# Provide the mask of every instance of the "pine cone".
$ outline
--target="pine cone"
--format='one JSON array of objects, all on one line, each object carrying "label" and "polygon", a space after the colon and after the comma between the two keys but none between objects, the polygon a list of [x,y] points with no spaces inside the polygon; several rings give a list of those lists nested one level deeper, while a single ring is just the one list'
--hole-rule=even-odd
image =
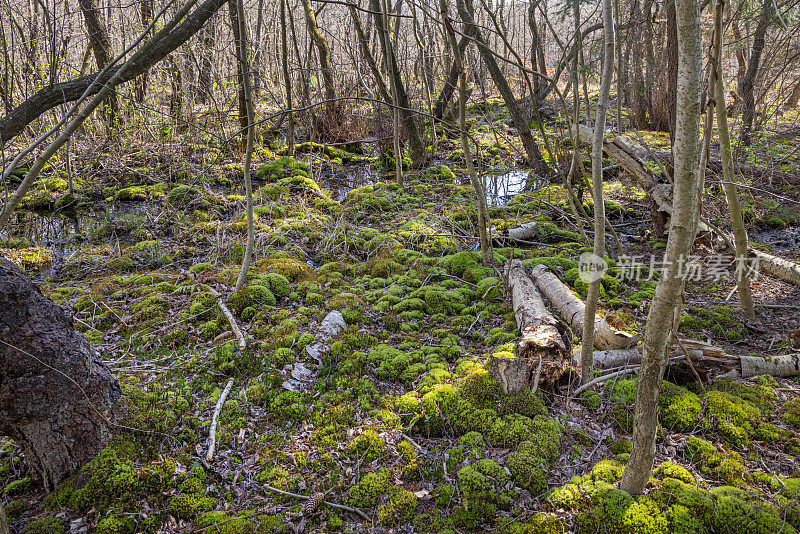
[{"label": "pine cone", "polygon": [[317,493],[313,494],[310,498],[306,500],[303,506],[303,515],[308,516],[314,514],[320,507],[323,502],[324,498],[324,493]]}]

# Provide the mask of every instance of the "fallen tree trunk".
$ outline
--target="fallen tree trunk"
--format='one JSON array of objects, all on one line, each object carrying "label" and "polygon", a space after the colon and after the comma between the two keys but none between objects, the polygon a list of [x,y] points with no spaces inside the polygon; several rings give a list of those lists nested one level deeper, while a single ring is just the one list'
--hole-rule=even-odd
[{"label": "fallen tree trunk", "polygon": [[[770,375],[776,377],[785,377],[800,376],[800,354],[784,355],[768,357],[738,356],[725,354],[723,349],[698,341],[682,339],[680,343],[676,342],[672,345],[673,356],[683,356],[684,352],[681,343],[685,347],[694,366],[706,374],[712,371],[722,374],[731,370],[743,378],[747,378],[762,375]],[[594,367],[601,370],[618,368],[641,363],[641,352],[640,347],[627,349],[606,351],[594,351],[593,356]],[[574,348],[572,357],[573,365],[577,367],[580,363],[580,348]]]},{"label": "fallen tree trunk", "polygon": [[[604,138],[603,145],[603,150],[607,155],[613,159],[635,179],[643,189],[648,190],[659,181],[652,171],[647,167],[643,160],[647,157],[647,151],[642,147],[633,144],[619,136],[610,141]],[[587,126],[578,124],[577,131],[573,128],[573,133],[582,143],[591,144],[592,134],[592,129]]]},{"label": "fallen tree trunk", "polygon": [[800,264],[795,263],[763,252],[750,247],[749,251],[758,263],[759,271],[773,277],[794,285],[800,286]]},{"label": "fallen tree trunk", "polygon": [[528,387],[536,388],[540,379],[547,385],[553,385],[570,367],[570,344],[571,335],[565,325],[557,320],[547,309],[533,281],[526,272],[524,264],[519,260],[510,260],[506,267],[507,284],[512,297],[513,310],[521,337],[515,348],[515,358],[498,358],[493,356],[490,360],[490,371],[506,393],[517,393]]},{"label": "fallen tree trunk", "polygon": [[[538,288],[541,292],[569,323],[575,332],[582,332],[585,313],[585,304],[544,265],[538,265],[533,270],[533,278]],[[630,348],[639,342],[639,336],[615,329],[608,324],[604,318],[598,316],[595,320],[595,334],[594,345],[601,350],[610,350]]]},{"label": "fallen tree trunk", "polygon": [[800,354],[766,357],[740,356],[741,377],[746,378],[765,374],[778,377],[800,376]]},{"label": "fallen tree trunk", "polygon": [[[672,346],[673,354],[680,355],[684,354],[684,347],[689,354],[689,357],[696,361],[700,359],[714,366],[730,367],[729,363],[736,362],[736,357],[725,354],[723,349],[700,341],[685,339],[675,341]],[[641,362],[641,346],[624,349],[594,351],[593,356],[593,367],[599,369],[611,369]],[[573,352],[573,365],[580,366],[580,349],[576,348]]]},{"label": "fallen tree trunk", "polygon": [[86,338],[74,329],[72,315],[47,298],[21,270],[0,256],[0,434],[10,436],[21,446],[32,476],[51,492],[59,482],[91,460],[109,441],[111,425],[106,415],[122,394],[117,380]]}]

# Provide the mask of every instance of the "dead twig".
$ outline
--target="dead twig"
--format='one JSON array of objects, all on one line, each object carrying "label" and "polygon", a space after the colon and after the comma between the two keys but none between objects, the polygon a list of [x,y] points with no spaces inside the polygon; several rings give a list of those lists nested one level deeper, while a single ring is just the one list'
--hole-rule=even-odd
[{"label": "dead twig", "polygon": [[216,432],[219,416],[225,401],[232,387],[234,381],[232,377],[231,379],[229,379],[216,404],[211,423],[209,434],[209,447],[206,455],[206,459],[209,463],[213,460],[216,438]]}]

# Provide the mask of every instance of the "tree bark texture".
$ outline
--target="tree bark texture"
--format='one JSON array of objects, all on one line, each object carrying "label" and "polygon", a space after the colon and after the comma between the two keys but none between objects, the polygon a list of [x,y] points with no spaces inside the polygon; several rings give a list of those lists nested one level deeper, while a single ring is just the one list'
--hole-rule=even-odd
[{"label": "tree bark texture", "polygon": [[[558,311],[576,332],[582,332],[585,318],[585,304],[544,265],[537,265],[533,270],[533,278],[539,290]],[[601,350],[611,350],[629,348],[637,344],[639,337],[623,331],[618,331],[609,325],[603,317],[595,317],[594,345]]]},{"label": "tree bark texture", "polygon": [[0,256],[0,375],[0,434],[8,435],[18,442],[35,477],[48,491],[52,491],[59,482],[92,459],[100,449],[106,445],[110,436],[108,413],[121,394],[118,382],[85,337],[74,329],[71,314],[48,299],[18,267]]},{"label": "tree bark texture", "polygon": [[521,261],[512,259],[506,266],[507,285],[512,296],[512,304],[521,339],[516,346],[516,358],[491,358],[490,369],[506,393],[517,393],[526,387],[537,386],[533,381],[538,369],[540,379],[547,384],[554,384],[569,368],[571,356],[570,347],[571,334],[564,324],[560,322],[548,311],[540,294]]},{"label": "tree bark texture", "polygon": [[774,12],[774,0],[762,0],[762,12],[753,35],[753,42],[751,52],[747,64],[747,70],[739,86],[739,93],[742,99],[742,128],[740,136],[741,146],[749,146],[751,142],[751,136],[755,112],[755,100],[754,91],[757,74],[760,66],[762,53],[764,48],[766,32]]},{"label": "tree bark texture", "polygon": [[648,316],[644,338],[642,363],[637,386],[631,457],[625,471],[620,488],[634,495],[642,493],[650,477],[654,460],[659,397],[663,376],[667,363],[667,345],[670,339],[671,326],[674,312],[683,292],[684,282],[680,271],[692,247],[694,213],[697,208],[697,185],[700,148],[701,72],[702,68],[699,5],[697,0],[676,0],[676,11],[678,70],[675,135],[673,148],[674,158],[674,182],[673,211],[664,260],[665,268],[658,283]]}]

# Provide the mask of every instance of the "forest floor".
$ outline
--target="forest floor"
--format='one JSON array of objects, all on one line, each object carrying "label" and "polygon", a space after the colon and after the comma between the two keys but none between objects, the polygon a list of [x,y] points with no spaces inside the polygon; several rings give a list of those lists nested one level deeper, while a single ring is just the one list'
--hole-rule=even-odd
[{"label": "forest floor", "polygon": [[[560,389],[504,396],[485,365],[490,354],[511,351],[518,332],[501,271],[512,256],[528,266],[545,264],[583,296],[587,288],[577,275],[578,257],[586,248],[569,213],[563,186],[529,179],[506,144],[477,115],[474,126],[495,229],[500,234],[521,222],[539,221],[540,234],[528,247],[495,246],[493,267],[482,266],[476,248],[474,192],[464,176],[457,142],[440,137],[435,166],[406,173],[404,187],[371,155],[303,144],[293,159],[268,141],[257,151],[255,256],[246,289],[231,295],[243,254],[246,228],[240,156],[209,145],[183,146],[169,158],[130,148],[100,158],[90,153],[73,158],[74,195],[67,193],[67,174],[55,169],[29,197],[0,253],[28,270],[48,296],[74,313],[76,327],[99,349],[120,380],[124,392],[115,437],[97,459],[48,495],[32,484],[19,449],[8,440],[0,448],[0,492],[14,532],[367,532],[641,532],[792,533],[800,529],[800,381],[764,376],[736,381],[708,380],[702,388],[680,363],[671,366],[661,399],[656,467],[646,493],[636,499],[615,488],[629,455],[636,375],[621,376],[575,398],[566,382]],[[729,354],[766,356],[789,353],[800,347],[800,289],[763,276],[753,283],[759,319],[748,323],[739,310],[731,264],[725,261],[722,278],[705,276],[688,284],[680,333],[723,347]],[[800,191],[795,184],[748,177],[741,194],[752,240],[783,258],[800,260]],[[606,209],[626,255],[659,259],[665,240],[650,234],[650,208],[643,192],[607,160]],[[657,279],[622,279],[604,277],[600,311],[627,331],[642,333]],[[746,154],[749,161],[798,176],[800,139],[776,134]],[[315,361],[305,350],[320,337],[319,325],[330,311],[340,311],[347,326]],[[716,175],[709,177],[704,209],[708,218],[725,227],[726,209]],[[249,341],[242,354],[209,288],[221,291]],[[212,412],[229,379],[234,383],[220,414],[215,458],[205,461]],[[693,252],[702,266],[715,262],[716,252],[700,242]],[[641,132],[653,150],[669,150],[665,135]],[[499,112],[490,124],[516,142]],[[319,505],[319,499],[359,511]],[[558,152],[570,153],[554,135]],[[619,253],[609,238],[610,255]]]}]

